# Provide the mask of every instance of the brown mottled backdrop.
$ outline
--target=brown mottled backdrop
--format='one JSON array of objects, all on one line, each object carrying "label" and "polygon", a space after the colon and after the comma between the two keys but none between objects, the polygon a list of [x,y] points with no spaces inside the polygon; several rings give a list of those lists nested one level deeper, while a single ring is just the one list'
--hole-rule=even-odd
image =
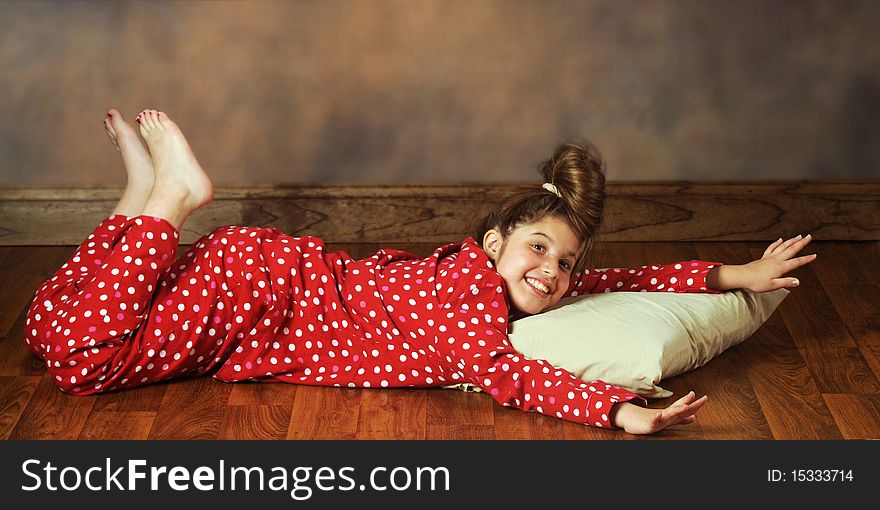
[{"label": "brown mottled backdrop", "polygon": [[316,1],[135,2],[53,1],[0,3],[0,186],[123,186],[121,165],[100,124],[107,108],[114,105],[130,118],[143,107],[163,109],[181,124],[202,163],[218,185],[515,181],[536,178],[535,167],[560,140],[589,137],[605,152],[611,180],[668,179],[875,179],[880,171],[880,2],[869,0],[835,1],[558,1],[327,0]]}]

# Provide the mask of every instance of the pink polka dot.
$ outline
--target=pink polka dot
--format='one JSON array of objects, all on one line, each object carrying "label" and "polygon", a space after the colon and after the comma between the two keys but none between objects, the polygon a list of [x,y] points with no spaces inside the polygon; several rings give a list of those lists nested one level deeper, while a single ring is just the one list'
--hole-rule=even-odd
[{"label": "pink polka dot", "polygon": [[499,393],[499,389],[493,387],[490,392],[493,395],[498,395]]},{"label": "pink polka dot", "polygon": [[423,282],[424,281],[420,278],[418,279],[416,279],[416,284],[422,284]]},{"label": "pink polka dot", "polygon": [[167,305],[165,306],[171,306],[173,303],[172,299],[168,299],[165,304]]},{"label": "pink polka dot", "polygon": [[382,286],[381,290],[385,292],[389,291],[389,287],[387,286]]},{"label": "pink polka dot", "polygon": [[117,315],[117,319],[121,321],[122,320],[124,320],[125,316],[123,313],[118,313]]},{"label": "pink polka dot", "polygon": [[249,361],[245,363],[245,366],[247,369],[251,369],[253,365],[251,365],[253,364]]},{"label": "pink polka dot", "polygon": [[226,262],[229,264],[233,263],[234,260],[232,256],[226,258]]},{"label": "pink polka dot", "polygon": [[407,322],[406,321],[406,318],[403,316],[399,316],[399,321],[403,323]]},{"label": "pink polka dot", "polygon": [[360,359],[359,356],[360,355],[355,354],[352,358],[354,362],[356,362]]},{"label": "pink polka dot", "polygon": [[549,401],[551,404],[555,404],[556,400],[554,396],[550,396],[549,399]]},{"label": "pink polka dot", "polygon": [[210,284],[211,289],[215,289],[216,287],[216,283],[213,281],[211,281]]},{"label": "pink polka dot", "polygon": [[302,357],[297,357],[297,362],[299,363],[303,363],[303,361],[304,361]]},{"label": "pink polka dot", "polygon": [[167,254],[163,254],[161,258],[162,261],[163,259],[163,261],[167,260],[168,256]]},{"label": "pink polka dot", "polygon": [[332,371],[334,372],[338,372],[339,370],[339,366],[337,365],[333,365],[332,367]]},{"label": "pink polka dot", "polygon": [[87,293],[85,296],[85,299],[89,299],[93,296],[92,295],[91,293]]},{"label": "pink polka dot", "polygon": [[158,323],[162,322],[162,320],[161,316],[156,316],[155,319],[156,322]]},{"label": "pink polka dot", "polygon": [[365,300],[364,302],[363,300],[359,302],[360,309],[361,308],[365,308],[366,306]]},{"label": "pink polka dot", "polygon": [[90,333],[94,333],[97,329],[95,326],[91,326],[88,328],[88,332]]},{"label": "pink polka dot", "polygon": [[458,279],[460,276],[458,272],[454,272],[452,275],[453,280],[454,279]]},{"label": "pink polka dot", "polygon": [[116,291],[114,295],[116,299],[117,298],[120,298],[122,294],[120,293],[122,292]]},{"label": "pink polka dot", "polygon": [[94,262],[96,266],[97,265],[99,265],[103,262],[101,260],[97,259],[96,258]]},{"label": "pink polka dot", "polygon": [[217,324],[221,322],[221,318],[219,316],[215,316],[213,320],[214,323]]},{"label": "pink polka dot", "polygon": [[61,351],[61,347],[60,345],[56,345],[54,349],[55,352],[59,352]]}]

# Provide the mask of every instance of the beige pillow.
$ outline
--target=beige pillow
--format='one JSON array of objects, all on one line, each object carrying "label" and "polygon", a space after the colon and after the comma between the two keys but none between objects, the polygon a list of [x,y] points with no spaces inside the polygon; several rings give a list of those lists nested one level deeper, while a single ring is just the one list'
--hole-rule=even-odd
[{"label": "beige pillow", "polygon": [[[514,321],[511,326],[510,340],[515,349],[532,359],[544,359],[556,366],[567,369],[585,381],[600,380],[623,387],[649,398],[669,397],[672,393],[657,385],[662,380],[702,366],[727,349],[747,339],[765,322],[789,293],[785,288],[766,293],[754,293],[741,289],[718,294],[647,292],[614,292],[566,298],[546,312]],[[451,386],[468,392],[479,389],[468,383]]]}]

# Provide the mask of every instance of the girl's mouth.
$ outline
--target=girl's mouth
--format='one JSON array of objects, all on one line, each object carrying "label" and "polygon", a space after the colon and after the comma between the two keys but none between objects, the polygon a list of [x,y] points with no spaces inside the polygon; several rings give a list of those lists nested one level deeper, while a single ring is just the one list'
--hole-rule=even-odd
[{"label": "girl's mouth", "polygon": [[550,293],[550,288],[540,281],[536,279],[527,277],[525,280],[529,286],[536,294],[542,297],[547,297]]}]

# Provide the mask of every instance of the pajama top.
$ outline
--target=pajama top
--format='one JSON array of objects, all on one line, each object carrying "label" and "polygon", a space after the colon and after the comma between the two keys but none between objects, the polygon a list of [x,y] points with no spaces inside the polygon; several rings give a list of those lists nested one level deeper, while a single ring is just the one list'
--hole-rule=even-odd
[{"label": "pajama top", "polygon": [[[442,386],[467,382],[478,386],[500,404],[600,427],[611,427],[608,415],[613,404],[641,397],[625,389],[597,381],[587,382],[545,361],[529,359],[514,350],[507,338],[509,310],[504,282],[491,261],[473,238],[438,248],[426,258],[387,248],[363,260],[354,260],[344,252],[328,252],[320,238],[290,236],[277,229],[227,226],[205,235],[174,261],[179,233],[165,220],[149,216],[127,217],[119,215],[107,217],[81,245],[70,260],[38,289],[26,321],[26,344],[45,361],[52,378],[63,391],[83,395],[137,386],[175,377],[208,373],[220,381],[259,380],[312,385],[373,388]],[[722,292],[706,287],[706,274],[717,262],[687,261],[665,265],[648,265],[630,269],[589,270],[572,280],[568,295],[617,291]]]}]

